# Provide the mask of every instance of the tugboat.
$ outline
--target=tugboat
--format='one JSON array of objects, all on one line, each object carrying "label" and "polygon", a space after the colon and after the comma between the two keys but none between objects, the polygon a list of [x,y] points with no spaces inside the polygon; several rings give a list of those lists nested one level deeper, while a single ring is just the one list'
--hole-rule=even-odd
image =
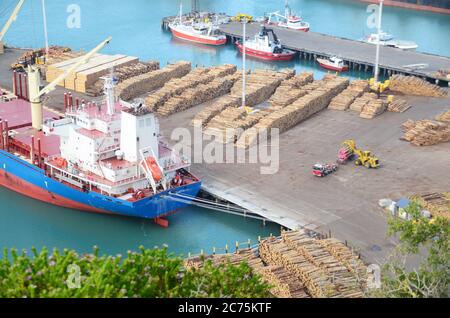
[{"label": "tugboat", "polygon": [[306,22],[299,16],[292,12],[290,8],[287,0],[286,0],[285,5],[285,16],[281,15],[278,11],[270,13],[269,16],[268,23],[274,25],[294,30],[308,32],[310,29],[310,23]]},{"label": "tugboat", "polygon": [[226,44],[227,40],[226,36],[220,33],[218,29],[218,25],[211,22],[208,23],[192,21],[189,25],[187,21],[183,22],[182,17],[182,8],[180,5],[180,12],[179,19],[174,20],[173,22],[169,24],[169,28],[173,36],[180,39],[197,43],[210,45],[217,46]]},{"label": "tugboat", "polygon": [[[81,101],[65,94],[65,115],[61,116],[47,109],[42,109],[42,105],[31,97],[32,103],[19,99],[9,102],[0,102],[3,117],[0,121],[0,185],[34,199],[58,206],[91,212],[154,219],[157,224],[166,227],[169,222],[163,217],[187,206],[200,190],[201,180],[189,172],[190,162],[181,156],[161,140],[157,118],[143,104],[129,104],[115,98],[113,78],[107,77],[105,81],[105,101],[98,104]],[[30,94],[34,94],[33,87],[39,87],[39,80],[33,78],[38,71],[28,70]]]},{"label": "tugboat", "polygon": [[327,59],[321,58],[317,58],[317,61],[321,67],[331,70],[335,71],[342,72],[348,71],[348,65],[343,62],[345,61],[335,56],[333,56]]},{"label": "tugboat", "polygon": [[[275,61],[288,61],[293,59],[296,53],[296,52],[288,49],[284,49],[281,44],[278,38],[272,29],[267,28],[264,26],[262,26],[260,32],[256,34],[254,40],[245,41],[245,53],[246,55],[261,59]],[[236,45],[240,52],[243,53],[244,49],[244,44],[238,41],[237,40]],[[269,37],[269,33],[271,33],[273,37],[272,42]]]},{"label": "tugboat", "polygon": [[[380,45],[392,47],[397,48],[404,50],[410,50],[415,51],[418,47],[418,46],[415,42],[411,41],[395,40],[393,35],[385,32],[381,31],[380,36]],[[376,45],[378,41],[378,35],[377,33],[374,33],[361,40],[365,42]]]}]

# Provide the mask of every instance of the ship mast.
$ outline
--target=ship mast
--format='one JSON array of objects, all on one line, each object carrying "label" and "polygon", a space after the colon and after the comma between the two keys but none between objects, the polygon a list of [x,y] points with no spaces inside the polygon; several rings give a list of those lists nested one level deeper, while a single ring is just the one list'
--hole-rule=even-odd
[{"label": "ship mast", "polygon": [[379,68],[379,61],[380,47],[381,27],[382,12],[383,6],[383,0],[380,0],[377,28],[378,36],[377,34],[376,53],[375,63],[374,74],[374,85],[377,89],[378,88]]},{"label": "ship mast", "polygon": [[288,0],[285,0],[285,15],[286,19],[290,19],[289,18],[291,14],[291,11],[289,5]]},{"label": "ship mast", "polygon": [[107,114],[109,115],[113,115],[115,111],[115,105],[114,84],[113,71],[111,68],[111,72],[110,76],[106,77],[104,80],[104,90],[106,98],[107,110]]},{"label": "ship mast", "polygon": [[245,17],[243,20],[243,53],[242,76],[243,76],[242,81],[242,107],[245,108],[246,106],[246,90],[245,92],[246,86],[246,26],[247,20]]},{"label": "ship mast", "polygon": [[45,43],[46,55],[46,59],[48,59],[49,49],[48,33],[47,28],[47,18],[46,13],[45,0],[42,0],[42,7],[43,17],[44,31]]}]

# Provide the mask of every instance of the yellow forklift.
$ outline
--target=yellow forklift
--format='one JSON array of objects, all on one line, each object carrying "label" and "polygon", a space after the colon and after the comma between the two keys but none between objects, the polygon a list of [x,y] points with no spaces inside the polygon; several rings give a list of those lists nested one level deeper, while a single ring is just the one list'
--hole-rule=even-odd
[{"label": "yellow forklift", "polygon": [[361,165],[367,168],[376,168],[380,167],[380,161],[377,157],[373,155],[371,151],[363,150],[357,148],[354,140],[345,140],[341,145],[338,155],[338,163],[345,164],[349,160],[356,156],[355,165]]}]

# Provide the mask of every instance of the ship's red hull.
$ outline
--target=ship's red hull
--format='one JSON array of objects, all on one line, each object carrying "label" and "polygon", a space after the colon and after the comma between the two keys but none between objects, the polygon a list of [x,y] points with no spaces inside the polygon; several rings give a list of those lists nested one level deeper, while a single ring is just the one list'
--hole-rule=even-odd
[{"label": "ship's red hull", "polygon": [[[296,53],[295,52],[283,53],[273,53],[256,50],[248,48],[246,48],[245,51],[246,55],[261,59],[273,61],[289,61],[293,59]],[[236,45],[240,52],[243,53],[243,46],[240,42],[236,42]]]},{"label": "ship's red hull", "polygon": [[187,41],[203,44],[217,46],[226,44],[227,40],[226,38],[222,39],[219,39],[215,40],[210,38],[212,37],[202,37],[193,35],[183,32],[179,31],[174,28],[171,27],[170,29],[172,33],[173,36]]},{"label": "ship's red hull", "polygon": [[328,64],[320,62],[319,61],[319,65],[324,68],[327,69],[335,71],[342,72],[348,71],[348,66],[346,65],[341,67],[337,67],[333,65]]}]

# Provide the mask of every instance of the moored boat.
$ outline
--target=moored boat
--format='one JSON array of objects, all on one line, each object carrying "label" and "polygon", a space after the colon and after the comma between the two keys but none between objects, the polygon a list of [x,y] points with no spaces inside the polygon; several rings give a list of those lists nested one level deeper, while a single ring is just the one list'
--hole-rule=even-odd
[{"label": "moored boat", "polygon": [[292,12],[287,0],[286,0],[285,5],[285,14],[283,15],[278,12],[280,11],[269,13],[268,22],[269,24],[276,25],[280,27],[286,28],[294,30],[308,32],[310,29],[310,24],[302,19],[302,17]]},{"label": "moored boat", "polygon": [[[256,34],[253,40],[245,40],[245,53],[246,55],[261,59],[275,61],[288,61],[293,59],[296,53],[297,52],[287,49],[283,48],[279,40],[273,30],[262,26],[260,32]],[[240,52],[244,54],[244,43],[237,41],[236,45]],[[274,40],[270,40],[269,33],[272,33],[273,39]]]},{"label": "moored boat", "polygon": [[397,48],[404,50],[415,50],[419,47],[418,46],[415,42],[411,41],[398,40],[394,39],[394,36],[385,32],[381,31],[379,37],[377,33],[369,34],[371,35],[367,36],[361,40],[367,43],[376,45],[378,42],[378,37],[380,45]]},{"label": "moored boat", "polygon": [[326,69],[341,72],[348,71],[348,65],[341,59],[335,56],[333,56],[329,58],[317,58],[317,62],[318,62],[320,66]]}]

